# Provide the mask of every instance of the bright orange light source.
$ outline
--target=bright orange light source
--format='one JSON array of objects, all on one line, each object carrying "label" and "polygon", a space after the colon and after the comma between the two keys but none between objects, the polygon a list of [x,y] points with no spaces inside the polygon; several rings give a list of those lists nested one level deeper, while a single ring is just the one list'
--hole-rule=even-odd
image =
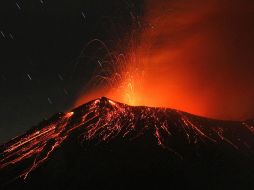
[{"label": "bright orange light source", "polygon": [[[97,89],[93,89],[84,95],[77,101],[76,105],[84,103],[88,100],[94,99],[102,96],[106,96],[111,99],[132,105],[139,105],[174,108],[195,114],[214,118],[225,119],[245,119],[254,115],[253,110],[254,104],[253,100],[254,94],[253,82],[254,80],[253,69],[250,63],[254,62],[254,57],[252,53],[253,47],[253,42],[251,47],[249,41],[244,38],[245,33],[250,26],[251,22],[247,22],[249,18],[254,12],[254,4],[246,6],[237,2],[232,3],[229,8],[227,0],[216,1],[210,0],[205,1],[199,0],[185,0],[181,1],[147,1],[147,7],[144,21],[150,25],[144,30],[136,47],[129,46],[129,51],[124,55],[117,55],[114,62],[109,69],[108,65],[100,64],[103,70],[110,71],[110,74],[106,73],[102,73],[104,82]],[[246,30],[239,30],[244,26]],[[248,48],[245,53],[245,48]]]}]

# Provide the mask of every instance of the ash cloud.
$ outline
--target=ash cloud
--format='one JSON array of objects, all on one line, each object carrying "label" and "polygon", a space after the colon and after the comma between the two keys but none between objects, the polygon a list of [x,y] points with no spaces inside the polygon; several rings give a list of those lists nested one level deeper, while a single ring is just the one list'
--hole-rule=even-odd
[{"label": "ash cloud", "polygon": [[142,54],[146,54],[145,63],[146,78],[145,79],[145,90],[149,97],[143,97],[143,101],[141,104],[172,107],[197,114],[220,119],[244,119],[254,117],[254,56],[253,52],[254,48],[254,2],[246,0],[242,1],[233,0],[207,0],[209,1],[193,0],[167,1],[159,0],[161,1],[150,1],[146,6],[145,20],[149,24],[149,28],[145,30],[141,42]]}]

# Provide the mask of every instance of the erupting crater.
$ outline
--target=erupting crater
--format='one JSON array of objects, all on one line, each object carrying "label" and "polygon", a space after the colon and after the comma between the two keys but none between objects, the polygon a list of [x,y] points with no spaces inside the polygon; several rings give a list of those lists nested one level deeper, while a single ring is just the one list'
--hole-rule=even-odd
[{"label": "erupting crater", "polygon": [[111,100],[105,97],[101,97],[76,108],[69,112],[65,113],[58,113],[50,119],[42,122],[39,125],[32,128],[23,135],[17,137],[4,144],[0,148],[0,175],[1,183],[5,183],[11,180],[25,180],[31,173],[31,179],[34,171],[49,160],[53,159],[54,152],[59,149],[62,149],[73,141],[77,142],[81,147],[87,144],[93,144],[97,145],[102,143],[125,142],[125,143],[134,142],[143,139],[145,143],[153,143],[164,151],[168,152],[180,160],[188,159],[189,153],[200,155],[209,150],[227,152],[226,150],[244,153],[253,152],[254,142],[254,123],[251,121],[229,121],[215,120],[197,116],[184,112],[167,108],[159,108],[140,106],[131,106]]}]

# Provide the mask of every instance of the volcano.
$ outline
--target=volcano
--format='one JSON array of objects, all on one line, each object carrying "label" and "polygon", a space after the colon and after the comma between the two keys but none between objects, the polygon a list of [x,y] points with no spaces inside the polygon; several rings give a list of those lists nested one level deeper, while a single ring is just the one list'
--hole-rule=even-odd
[{"label": "volcano", "polygon": [[14,138],[0,147],[0,179],[1,189],[98,189],[118,189],[143,188],[147,187],[155,189],[162,188],[178,188],[227,189],[231,188],[254,189],[254,120],[240,121],[226,121],[204,118],[174,109],[139,106],[130,106],[103,97],[89,102],[66,113],[59,113],[33,127],[23,135]]}]

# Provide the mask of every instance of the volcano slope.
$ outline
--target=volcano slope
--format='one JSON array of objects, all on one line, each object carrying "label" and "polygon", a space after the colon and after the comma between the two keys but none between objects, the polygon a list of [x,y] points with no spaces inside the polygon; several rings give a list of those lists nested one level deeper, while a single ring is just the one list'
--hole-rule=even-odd
[{"label": "volcano slope", "polygon": [[155,189],[162,188],[170,189],[175,187],[179,188],[226,189],[254,189],[254,120],[249,120],[244,122],[215,120],[196,116],[191,114],[172,109],[162,108],[155,108],[140,106],[129,106],[103,97],[87,103],[67,113],[60,113],[32,128],[23,135],[17,137],[0,146],[0,189],[118,189],[143,188],[147,187]]}]

